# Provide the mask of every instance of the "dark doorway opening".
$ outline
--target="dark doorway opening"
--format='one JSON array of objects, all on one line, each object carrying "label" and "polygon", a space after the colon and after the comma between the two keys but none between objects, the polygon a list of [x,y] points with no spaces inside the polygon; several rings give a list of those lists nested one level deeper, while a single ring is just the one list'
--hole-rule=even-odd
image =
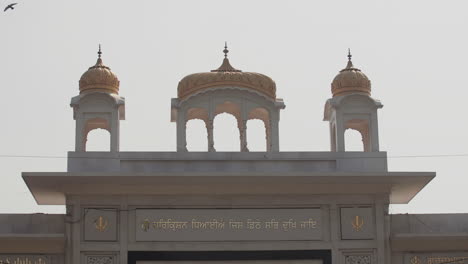
[{"label": "dark doorway opening", "polygon": [[240,260],[322,260],[322,264],[331,264],[331,250],[287,250],[285,251],[159,251],[155,252],[139,251],[132,251],[128,252],[128,264],[137,264],[137,261],[159,261],[163,260],[178,261],[200,261],[207,260],[205,261]]}]

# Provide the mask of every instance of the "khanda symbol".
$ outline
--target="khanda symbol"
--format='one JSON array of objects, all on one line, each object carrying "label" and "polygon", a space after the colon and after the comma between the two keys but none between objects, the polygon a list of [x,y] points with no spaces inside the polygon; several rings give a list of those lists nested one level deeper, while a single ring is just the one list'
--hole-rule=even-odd
[{"label": "khanda symbol", "polygon": [[100,232],[104,232],[107,228],[108,224],[108,220],[101,216],[100,216],[94,221],[94,225],[96,229]]},{"label": "khanda symbol", "polygon": [[410,259],[411,264],[420,264],[421,262],[418,256],[415,256]]},{"label": "khanda symbol", "polygon": [[147,232],[150,228],[150,221],[147,219],[146,219],[142,222],[141,227],[141,229],[145,232]]},{"label": "khanda symbol", "polygon": [[355,217],[352,222],[352,226],[354,230],[360,232],[364,224],[364,220],[359,216],[355,216]]}]

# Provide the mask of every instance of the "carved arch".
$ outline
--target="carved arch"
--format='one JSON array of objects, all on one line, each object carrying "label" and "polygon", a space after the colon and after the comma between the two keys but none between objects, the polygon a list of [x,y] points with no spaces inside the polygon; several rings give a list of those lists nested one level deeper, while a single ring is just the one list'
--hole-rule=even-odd
[{"label": "carved arch", "polygon": [[[110,135],[111,133],[109,121],[103,118],[97,117],[95,118],[91,118],[87,120],[86,121],[85,126],[85,130],[83,131],[84,135],[84,140],[83,145],[84,143],[83,149],[86,151],[88,139],[88,136],[91,131],[97,129],[102,129],[106,130],[109,133],[109,137]],[[111,144],[110,140],[110,136],[109,138],[109,149],[110,151],[110,146]]]},{"label": "carved arch", "polygon": [[360,133],[363,146],[363,151],[367,151],[366,152],[370,151],[369,146],[370,148],[369,128],[369,121],[365,119],[351,119],[346,121],[345,126],[345,132],[346,134],[346,130],[351,129],[356,131]]}]

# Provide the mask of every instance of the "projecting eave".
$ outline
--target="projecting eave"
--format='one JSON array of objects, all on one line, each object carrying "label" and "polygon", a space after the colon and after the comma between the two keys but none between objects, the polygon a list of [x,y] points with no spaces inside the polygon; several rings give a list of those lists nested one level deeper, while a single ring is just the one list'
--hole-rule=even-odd
[{"label": "projecting eave", "polygon": [[65,205],[65,195],[207,195],[309,195],[332,194],[390,194],[390,203],[399,204],[408,203],[419,191],[435,177],[435,172],[290,172],[286,173],[246,172],[233,173],[213,172],[128,173],[99,173],[83,172],[79,173],[63,172],[25,172],[21,175],[39,205]]}]

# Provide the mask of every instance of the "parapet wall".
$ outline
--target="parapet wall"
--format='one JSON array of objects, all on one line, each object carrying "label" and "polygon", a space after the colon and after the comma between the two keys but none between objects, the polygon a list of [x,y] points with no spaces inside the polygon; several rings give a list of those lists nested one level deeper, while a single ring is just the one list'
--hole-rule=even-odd
[{"label": "parapet wall", "polygon": [[390,216],[391,222],[391,230],[390,241],[392,253],[392,263],[436,264],[449,263],[468,263],[468,214],[399,214]]},{"label": "parapet wall", "polygon": [[4,263],[19,264],[23,263],[40,264],[58,264],[64,262],[64,257],[66,240],[65,229],[65,215],[35,214],[0,214],[0,263]]},{"label": "parapet wall", "polygon": [[387,157],[386,152],[246,152],[128,152],[68,152],[68,172],[181,172],[185,171],[196,172],[210,172],[214,171],[227,172],[289,172],[293,171],[308,172],[387,172]]},{"label": "parapet wall", "polygon": [[455,234],[459,233],[460,234],[464,233],[468,235],[468,214],[397,214],[395,215],[391,215],[391,228],[392,234],[423,234],[427,235],[432,234],[445,234],[450,233]]},{"label": "parapet wall", "polygon": [[40,214],[0,214],[0,235],[4,236],[10,234],[34,235],[41,234],[64,234],[65,230],[65,222],[64,215],[58,214]]}]

